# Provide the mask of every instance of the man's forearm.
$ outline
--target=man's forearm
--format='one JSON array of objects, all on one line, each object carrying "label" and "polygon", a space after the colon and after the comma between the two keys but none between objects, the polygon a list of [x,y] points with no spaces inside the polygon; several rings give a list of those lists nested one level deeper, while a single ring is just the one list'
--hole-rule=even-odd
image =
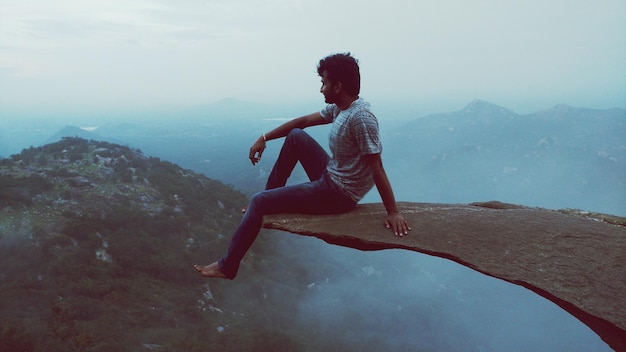
[{"label": "man's forearm", "polygon": [[265,133],[261,138],[265,138],[265,141],[285,137],[292,129],[297,128],[303,129],[310,126],[322,123],[321,116],[320,118],[319,113],[314,113],[312,114],[303,116],[290,120],[286,122],[274,129],[269,132]]},{"label": "man's forearm", "polygon": [[269,132],[265,133],[262,137],[259,138],[263,138],[263,136],[266,141],[268,140],[277,139],[285,136],[293,129],[298,127],[297,119],[293,119],[293,120],[288,121],[277,127]]},{"label": "man's forearm", "polygon": [[384,171],[375,179],[375,183],[388,214],[396,213],[399,212],[396,203],[394,194],[389,181]]},{"label": "man's forearm", "polygon": [[398,211],[393,191],[390,183],[383,166],[380,154],[374,154],[367,156],[367,161],[371,170],[374,182],[384,204],[388,214],[391,214]]}]

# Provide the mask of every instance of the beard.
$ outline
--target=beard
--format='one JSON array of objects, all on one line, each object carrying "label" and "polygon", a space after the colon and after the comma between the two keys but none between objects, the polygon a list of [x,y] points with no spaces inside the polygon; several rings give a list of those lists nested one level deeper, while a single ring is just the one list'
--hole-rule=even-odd
[{"label": "beard", "polygon": [[336,103],[336,98],[333,94],[329,93],[330,94],[324,94],[325,102],[325,103],[329,104],[333,104]]}]

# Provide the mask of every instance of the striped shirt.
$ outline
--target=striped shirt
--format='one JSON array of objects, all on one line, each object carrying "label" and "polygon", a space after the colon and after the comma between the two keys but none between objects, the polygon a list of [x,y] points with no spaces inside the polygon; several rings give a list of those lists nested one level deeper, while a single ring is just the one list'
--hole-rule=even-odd
[{"label": "striped shirt", "polygon": [[374,182],[371,170],[365,159],[365,155],[378,154],[382,152],[382,145],[380,140],[378,124],[376,117],[370,110],[370,104],[359,98],[352,103],[348,109],[342,111],[334,104],[327,105],[320,113],[322,118],[332,123],[329,139],[329,148],[331,152],[331,159],[327,167],[327,171],[331,180],[347,193],[350,197],[357,202],[362,199],[369,190],[374,186]]}]

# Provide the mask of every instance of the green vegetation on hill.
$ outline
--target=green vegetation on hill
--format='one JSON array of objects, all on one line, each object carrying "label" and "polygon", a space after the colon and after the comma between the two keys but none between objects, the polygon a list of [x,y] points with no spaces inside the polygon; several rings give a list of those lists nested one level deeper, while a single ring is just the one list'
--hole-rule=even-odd
[{"label": "green vegetation on hill", "polygon": [[228,307],[219,306],[207,282],[191,269],[193,264],[221,254],[228,242],[228,236],[240,220],[239,208],[247,202],[244,195],[221,183],[159,159],[146,157],[136,150],[113,144],[74,138],[67,138],[57,143],[29,149],[0,161],[0,335],[0,351],[126,351],[150,350],[171,351],[203,351],[226,347],[230,350],[250,350],[252,346],[295,348],[296,343],[272,328],[229,334],[227,328],[235,327],[248,317],[224,311]]}]

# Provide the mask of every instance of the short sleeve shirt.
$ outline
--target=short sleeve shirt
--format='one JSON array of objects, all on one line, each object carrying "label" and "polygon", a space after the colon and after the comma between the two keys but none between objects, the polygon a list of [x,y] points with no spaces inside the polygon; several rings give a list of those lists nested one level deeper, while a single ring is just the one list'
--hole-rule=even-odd
[{"label": "short sleeve shirt", "polygon": [[371,171],[365,159],[366,155],[378,154],[382,152],[382,145],[380,140],[378,123],[376,117],[370,110],[370,104],[359,98],[352,103],[348,109],[342,111],[334,104],[327,105],[320,113],[322,118],[332,123],[329,139],[329,148],[331,152],[331,159],[327,167],[329,178],[342,189],[353,199],[358,202],[375,185]]}]

